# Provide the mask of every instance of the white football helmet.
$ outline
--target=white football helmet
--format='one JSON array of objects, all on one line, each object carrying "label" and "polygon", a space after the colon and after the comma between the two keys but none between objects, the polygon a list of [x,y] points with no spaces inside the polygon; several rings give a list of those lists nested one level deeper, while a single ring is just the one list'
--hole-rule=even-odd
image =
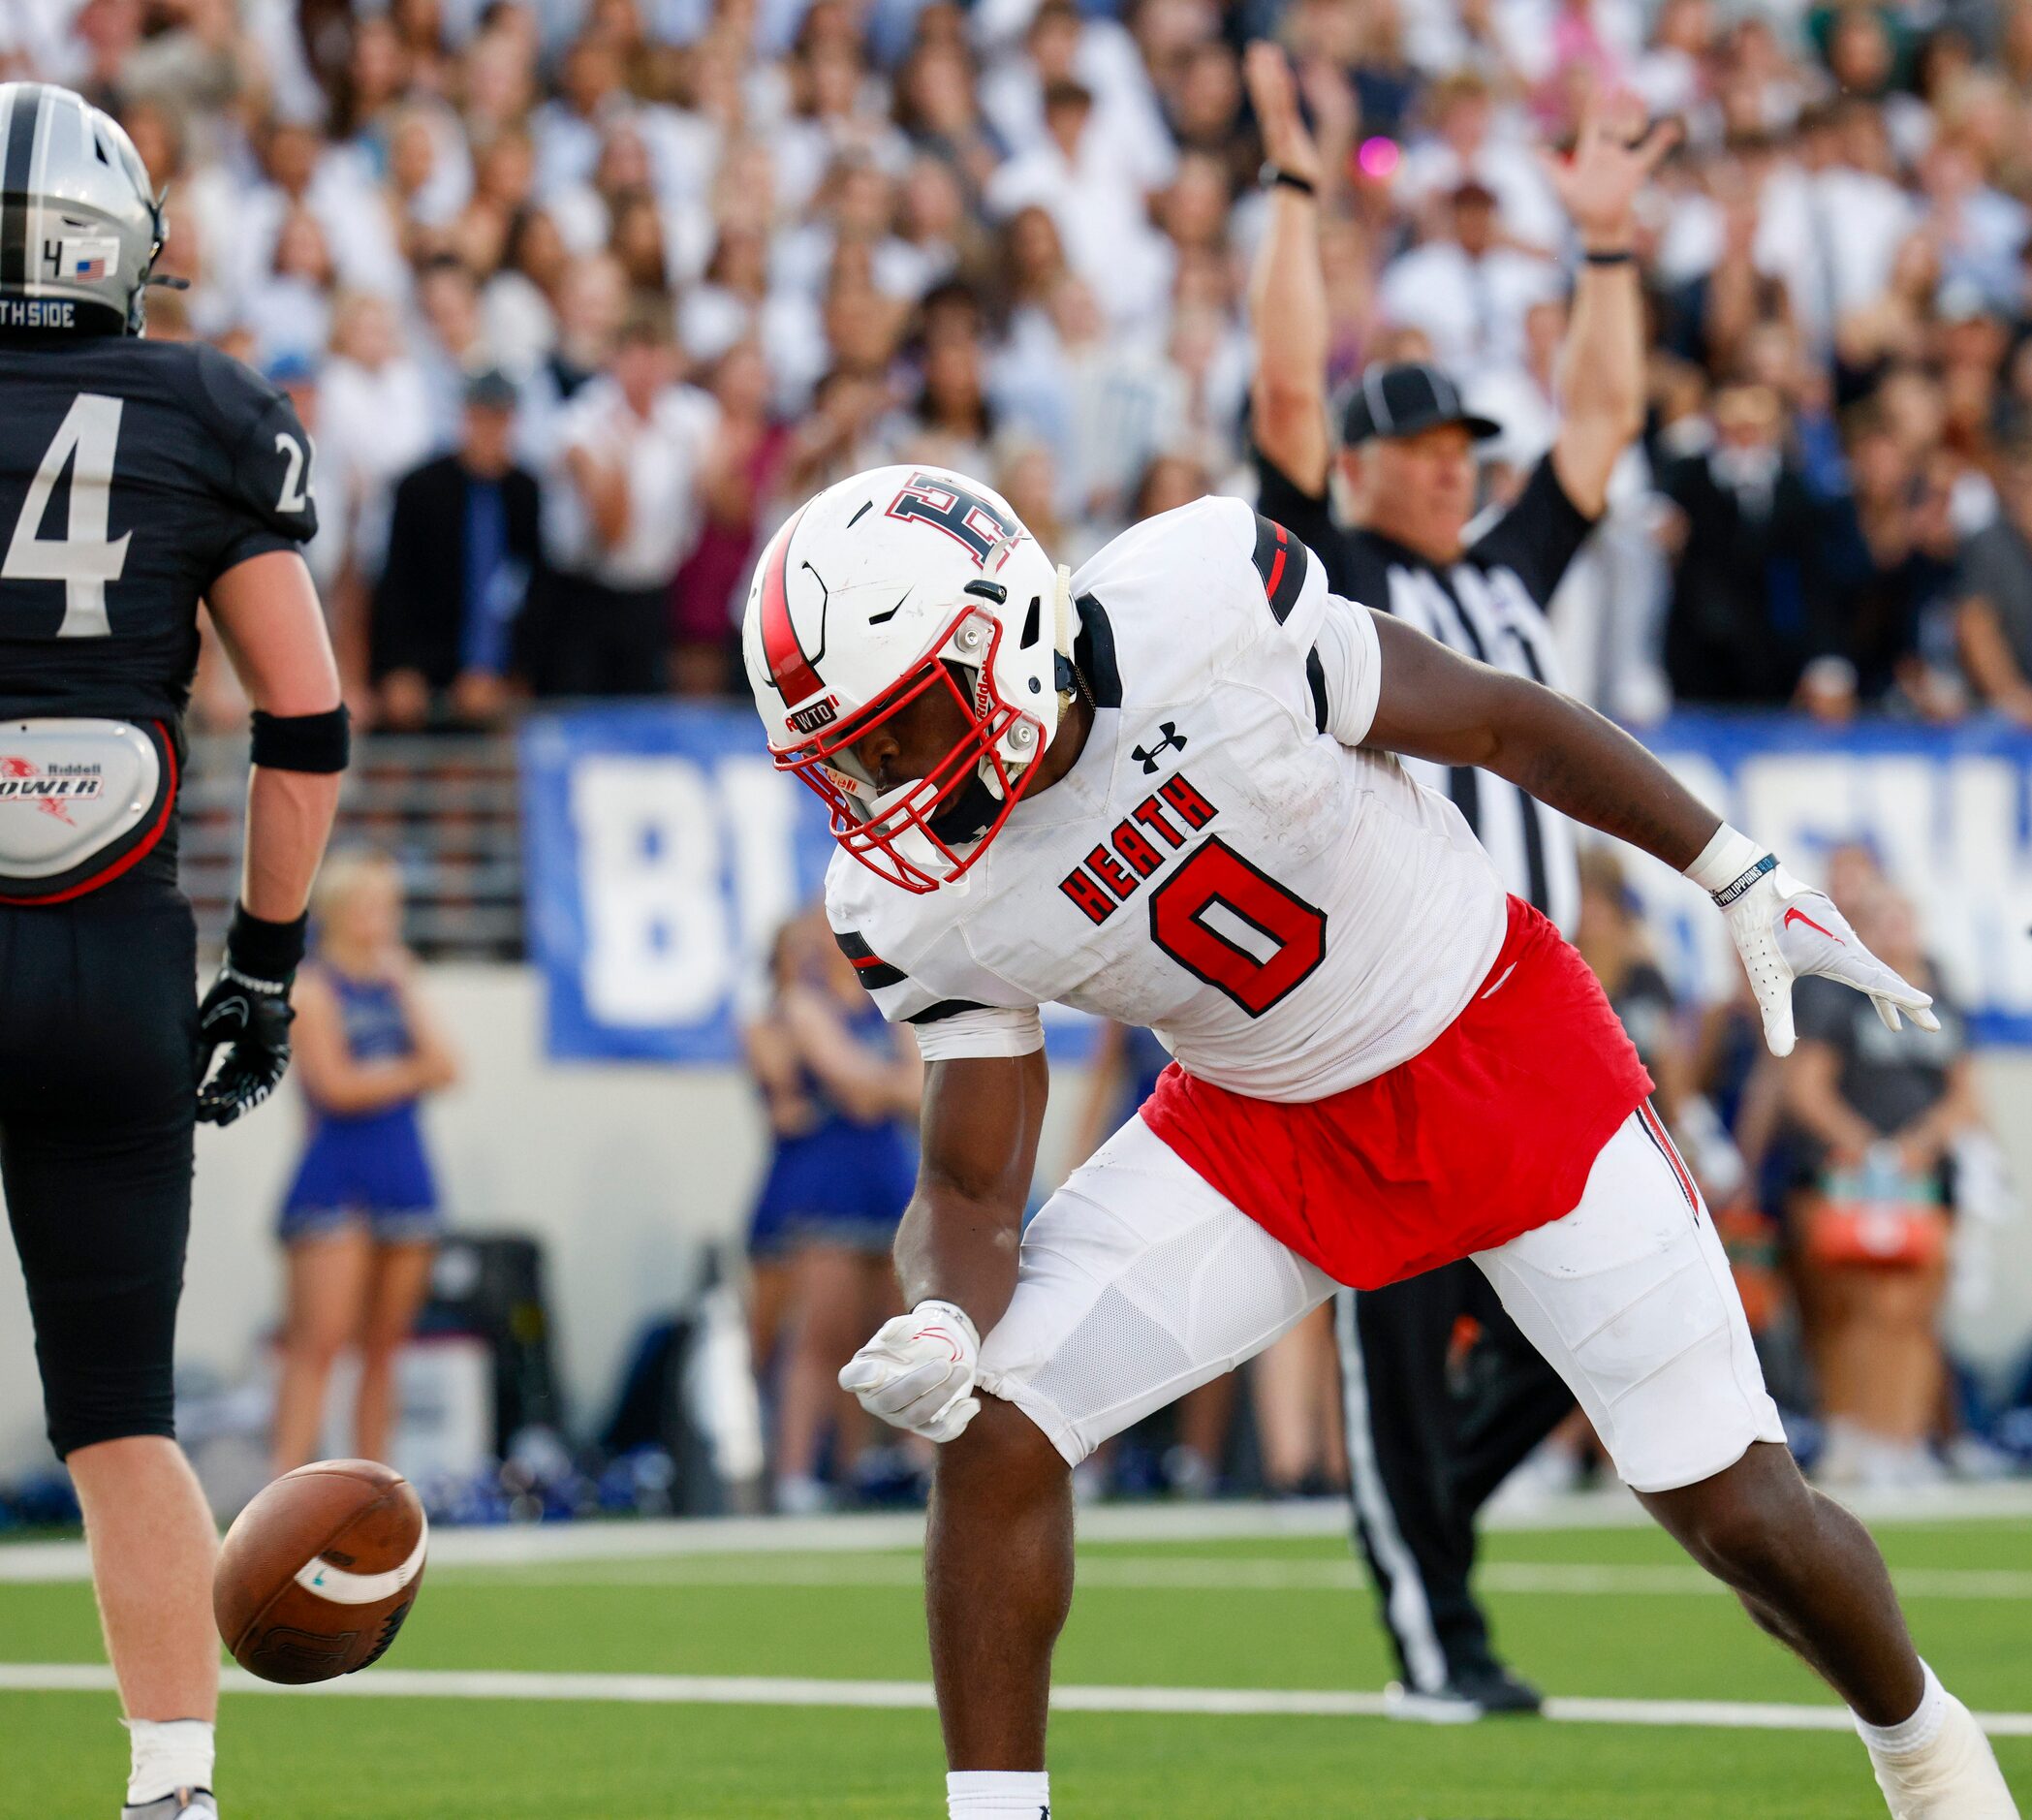
[{"label": "white football helmet", "polygon": [[[999,832],[1053,736],[1072,685],[1070,572],[1050,561],[1000,494],[959,474],[921,464],[873,469],[828,487],[797,512],[768,542],[751,585],[743,624],[743,658],[776,766],[800,777],[828,804],[834,838],[861,863],[902,889],[927,894],[966,872]],[[951,690],[968,730],[927,775],[884,792],[852,754],[853,744],[930,689]]]}]

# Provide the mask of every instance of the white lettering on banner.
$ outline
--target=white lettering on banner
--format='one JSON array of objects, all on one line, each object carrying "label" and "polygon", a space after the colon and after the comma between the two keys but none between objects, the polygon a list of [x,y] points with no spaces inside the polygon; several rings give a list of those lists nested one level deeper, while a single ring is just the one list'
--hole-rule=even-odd
[{"label": "white lettering on banner", "polygon": [[[561,1053],[603,1053],[601,1031],[611,1032],[613,1052],[716,1058],[732,1050],[729,1017],[746,1006],[775,928],[801,905],[828,851],[800,790],[709,715],[693,728],[673,709],[671,746],[656,740],[601,750],[538,719],[527,749],[543,790],[531,793],[533,937],[556,982]],[[1941,736],[1938,744],[1902,729],[1818,737],[1794,724],[1688,718],[1651,734],[1663,761],[1694,794],[1773,850],[1805,880],[1823,884],[1829,851],[1847,840],[1866,841],[1919,910],[1927,951],[1941,966],[1944,985],[1988,1041],[2032,1042],[2032,749],[1984,727]],[[1658,961],[1687,999],[1709,1004],[1742,992],[1741,969],[1722,921],[1700,892],[1668,867],[1624,848],[1628,876],[1658,937]],[[1249,952],[1254,936],[1215,906],[1216,932]],[[1053,1009],[1051,1027],[1079,1019]],[[552,863],[572,868],[561,878],[546,879]]]},{"label": "white lettering on banner", "polygon": [[[1668,747],[1660,755],[1685,785],[1776,853],[1803,879],[1823,883],[1828,853],[1847,841],[1865,842],[1918,909],[1927,951],[1941,967],[1948,989],[1966,1009],[2007,1018],[2032,1019],[2032,845],[2025,823],[2026,771],[2010,758],[1981,754],[1762,751],[1743,759],[1733,779],[1704,755]],[[1658,928],[1671,932],[1661,958],[1680,990],[1708,1001],[1735,993],[1740,970],[1720,919],[1709,913],[1700,893],[1669,868],[1626,851],[1632,884]]]},{"label": "white lettering on banner", "polygon": [[2032,1011],[2032,851],[2017,832],[2024,775],[2018,766],[2001,757],[1966,761],[1952,768],[1945,808],[1954,842],[1943,864],[1952,870],[1956,922],[1966,932],[1958,952],[1980,957],[1981,977],[1969,982],[1954,971],[1950,980],[1973,1001],[1992,1000],[2011,1010]]},{"label": "white lettering on banner", "polygon": [[685,758],[603,755],[582,758],[571,771],[571,815],[578,836],[580,903],[585,907],[586,942],[581,976],[586,1008],[600,1020],[620,1027],[642,1028],[702,1021],[719,1009],[732,988],[736,956],[729,923],[717,789],[703,768]]},{"label": "white lettering on banner", "polygon": [[760,964],[782,923],[802,906],[797,865],[797,826],[798,818],[812,813],[804,790],[762,756],[728,758],[714,772],[727,819],[727,834],[731,846],[735,912],[744,949]]}]

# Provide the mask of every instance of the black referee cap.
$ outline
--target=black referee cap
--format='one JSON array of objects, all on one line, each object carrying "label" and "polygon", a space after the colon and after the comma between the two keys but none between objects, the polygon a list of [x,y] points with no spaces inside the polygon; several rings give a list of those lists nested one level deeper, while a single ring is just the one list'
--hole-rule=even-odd
[{"label": "black referee cap", "polygon": [[1342,432],[1344,445],[1355,446],[1372,439],[1409,437],[1442,424],[1460,424],[1479,441],[1501,434],[1499,424],[1466,410],[1456,385],[1435,366],[1422,361],[1373,365],[1366,369],[1347,404]]}]

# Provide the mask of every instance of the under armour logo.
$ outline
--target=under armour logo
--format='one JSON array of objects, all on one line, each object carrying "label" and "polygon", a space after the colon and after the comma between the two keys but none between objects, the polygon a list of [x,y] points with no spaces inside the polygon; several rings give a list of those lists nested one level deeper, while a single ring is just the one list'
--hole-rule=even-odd
[{"label": "under armour logo", "polygon": [[1141,746],[1133,747],[1133,755],[1141,762],[1144,774],[1154,774],[1159,769],[1158,758],[1169,749],[1184,750],[1188,743],[1185,737],[1177,733],[1173,722],[1167,721],[1160,724],[1163,739],[1147,750]]}]

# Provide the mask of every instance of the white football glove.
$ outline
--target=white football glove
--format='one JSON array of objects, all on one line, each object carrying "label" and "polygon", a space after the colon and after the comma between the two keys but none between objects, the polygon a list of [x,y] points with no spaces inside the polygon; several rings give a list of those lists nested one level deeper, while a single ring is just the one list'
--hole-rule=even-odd
[{"label": "white football glove", "polygon": [[[1687,873],[1708,888],[1724,914],[1761,1010],[1767,1046],[1775,1056],[1789,1055],[1796,1044],[1792,986],[1797,977],[1827,976],[1868,996],[1883,1022],[1893,1032],[1901,1028],[1901,1011],[1923,1030],[1939,1030],[1930,996],[1910,985],[1868,951],[1829,897],[1793,876],[1771,856],[1725,826]],[[1735,874],[1718,887],[1708,881],[1725,873]]]},{"label": "white football glove", "polygon": [[953,1303],[925,1300],[908,1313],[890,1319],[840,1371],[839,1385],[856,1396],[863,1407],[889,1424],[941,1444],[961,1433],[981,1406],[975,1392],[981,1343],[971,1319]]}]

